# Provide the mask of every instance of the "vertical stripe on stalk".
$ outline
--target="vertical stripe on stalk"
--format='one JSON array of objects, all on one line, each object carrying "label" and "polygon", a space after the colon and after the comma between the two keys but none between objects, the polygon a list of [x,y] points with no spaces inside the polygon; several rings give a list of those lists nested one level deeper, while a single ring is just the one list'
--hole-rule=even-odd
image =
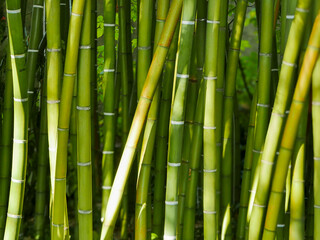
[{"label": "vertical stripe on stalk", "polygon": [[15,1],[11,0],[6,2],[9,39],[10,54],[11,60],[13,87],[13,110],[14,108],[13,123],[13,146],[11,180],[6,224],[5,229],[4,239],[18,239],[22,217],[23,204],[26,176],[28,140],[27,127],[28,129],[27,104],[28,100],[27,93],[25,50],[21,11],[20,1]]},{"label": "vertical stripe on stalk", "polygon": [[112,239],[113,232],[123,193],[134,158],[136,146],[142,130],[143,125],[155,91],[170,44],[181,10],[182,4],[182,0],[174,0],[171,5],[159,43],[154,55],[153,60],[150,66],[146,81],[143,89],[132,124],[124,150],[113,185],[107,207],[106,215],[102,229],[101,239]]},{"label": "vertical stripe on stalk", "polygon": [[[275,99],[271,117],[265,141],[264,146],[264,150],[260,159],[270,161],[268,162],[261,162],[261,170],[264,174],[260,174],[259,182],[255,199],[255,203],[259,205],[266,205],[272,177],[273,164],[275,161],[276,153],[280,140],[281,133],[283,128],[285,117],[285,112],[290,99],[290,89],[293,84],[294,67],[296,63],[302,41],[303,31],[304,30],[308,13],[307,12],[310,7],[311,1],[303,1],[299,0],[297,8],[301,9],[305,9],[305,11],[296,11],[296,16],[292,24],[288,39],[288,41],[283,58],[279,81]],[[255,224],[263,224],[263,217],[255,219]],[[260,208],[256,210],[260,212],[260,216],[262,216],[266,209]]]},{"label": "vertical stripe on stalk", "polygon": [[76,74],[79,46],[80,33],[81,29],[83,12],[85,0],[75,0],[73,3],[70,21],[68,39],[67,45],[62,89],[61,94],[61,102],[59,111],[58,130],[58,137],[57,156],[55,176],[54,194],[53,201],[52,225],[51,238],[54,239],[58,239],[65,234],[64,233],[66,198],[66,182],[67,160],[67,151],[69,132],[70,115],[71,111],[72,96]]},{"label": "vertical stripe on stalk", "polygon": [[312,71],[319,54],[320,40],[320,30],[319,26],[320,22],[320,15],[318,15],[315,21],[302,66],[294,94],[287,122],[286,123],[281,143],[279,158],[276,165],[268,207],[264,229],[263,235],[263,239],[267,239],[274,238],[279,211],[283,194],[282,194],[285,186],[286,172],[283,170],[288,168],[290,159],[292,154],[292,150],[295,140],[297,132],[297,128],[302,112],[304,103],[309,90]]}]

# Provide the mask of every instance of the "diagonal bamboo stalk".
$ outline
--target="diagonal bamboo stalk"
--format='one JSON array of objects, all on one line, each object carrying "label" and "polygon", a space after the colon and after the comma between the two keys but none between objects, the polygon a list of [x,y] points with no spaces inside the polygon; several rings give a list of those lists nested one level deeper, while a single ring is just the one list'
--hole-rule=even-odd
[{"label": "diagonal bamboo stalk", "polygon": [[310,87],[312,72],[319,54],[320,40],[320,30],[319,26],[320,22],[320,14],[318,14],[314,24],[300,73],[294,94],[293,99],[281,142],[280,152],[278,160],[276,165],[268,207],[265,225],[263,235],[263,239],[274,239],[274,238],[279,210],[281,203],[287,172],[283,170],[288,168],[297,132],[298,125],[301,118],[304,103]]},{"label": "diagonal bamboo stalk", "polygon": [[110,196],[102,229],[101,239],[112,239],[112,235],[120,205],[123,193],[134,157],[137,144],[147,113],[151,103],[151,100],[154,94],[169,47],[181,10],[182,4],[182,0],[174,0],[171,5],[161,37],[154,55],[140,99],[137,108],[124,150],[113,185]]}]

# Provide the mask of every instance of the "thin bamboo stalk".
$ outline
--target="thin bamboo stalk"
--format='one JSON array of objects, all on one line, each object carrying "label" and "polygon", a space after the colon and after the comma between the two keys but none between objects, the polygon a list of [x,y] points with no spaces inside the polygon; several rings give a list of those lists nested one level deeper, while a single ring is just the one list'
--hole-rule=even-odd
[{"label": "thin bamboo stalk", "polygon": [[10,181],[11,172],[12,148],[13,124],[13,81],[11,61],[10,50],[8,45],[7,49],[6,66],[5,91],[4,89],[3,115],[1,135],[1,146],[0,157],[1,161],[0,176],[0,238],[2,239],[4,235],[8,202]]},{"label": "thin bamboo stalk", "polygon": [[104,141],[102,163],[102,197],[101,220],[103,222],[105,212],[112,185],[114,172],[114,152],[115,130],[116,126],[114,109],[115,83],[115,56],[116,58],[115,49],[115,0],[109,0],[105,1],[104,12],[104,52],[105,59],[104,66],[104,79],[103,79],[105,88],[104,91]]},{"label": "thin bamboo stalk", "polygon": [[255,226],[253,229],[260,227],[261,228],[263,222],[264,208],[258,206],[264,206],[267,204],[267,200],[271,179],[274,160],[279,143],[279,139],[281,134],[282,128],[284,122],[286,107],[289,101],[290,92],[288,90],[292,84],[294,69],[302,40],[302,32],[306,22],[307,12],[310,6],[310,1],[299,1],[297,8],[302,9],[301,11],[297,10],[295,20],[293,21],[286,48],[283,59],[278,87],[271,117],[265,141],[264,148],[261,159],[265,161],[261,161],[261,173],[259,179],[255,200],[256,207],[254,207],[257,215],[252,222]]},{"label": "thin bamboo stalk", "polygon": [[73,1],[72,12],[70,20],[68,39],[64,70],[63,83],[61,94],[61,103],[59,111],[58,130],[58,137],[57,156],[55,176],[55,180],[53,201],[52,224],[52,230],[51,235],[52,239],[58,239],[64,236],[65,217],[66,205],[66,181],[67,159],[67,149],[69,133],[69,128],[71,108],[72,96],[76,74],[78,54],[81,27],[82,23],[82,19],[85,0]]},{"label": "thin bamboo stalk", "polygon": [[287,172],[283,170],[288,168],[297,132],[297,128],[301,117],[304,103],[310,87],[312,71],[313,69],[319,54],[320,38],[320,30],[319,26],[320,22],[320,15],[318,15],[314,24],[306,53],[304,59],[294,94],[287,122],[286,123],[280,149],[279,157],[277,162],[270,195],[263,237],[263,239],[272,239],[274,238],[279,210],[281,203]]},{"label": "thin bamboo stalk", "polygon": [[171,5],[161,37],[147,76],[145,83],[137,108],[124,150],[113,185],[110,196],[102,229],[101,239],[111,239],[117,216],[119,210],[124,188],[131,168],[135,153],[135,149],[149,108],[151,103],[151,100],[154,94],[169,47],[181,10],[182,4],[182,0],[174,0]]},{"label": "thin bamboo stalk", "polygon": [[13,121],[13,147],[11,180],[6,224],[5,229],[4,239],[17,239],[19,236],[20,227],[22,218],[22,213],[26,176],[28,141],[28,134],[27,130],[28,126],[28,111],[27,104],[28,100],[27,93],[26,68],[25,57],[25,50],[21,11],[20,1],[6,1],[8,26],[10,51],[12,71],[13,89],[13,104],[14,110]]},{"label": "thin bamboo stalk", "polygon": [[[237,3],[235,16],[234,21],[233,30],[231,34],[231,41],[229,46],[228,55],[227,73],[226,78],[224,100],[223,127],[222,159],[221,170],[221,177],[223,180],[221,183],[221,201],[220,212],[222,219],[222,229],[224,233],[229,235],[231,230],[230,225],[231,217],[230,213],[231,209],[231,193],[232,185],[231,187],[232,151],[232,131],[233,105],[233,98],[235,91],[235,82],[239,58],[240,46],[242,35],[245,17],[247,6],[247,0],[239,0]],[[222,235],[223,240],[226,236]]]}]

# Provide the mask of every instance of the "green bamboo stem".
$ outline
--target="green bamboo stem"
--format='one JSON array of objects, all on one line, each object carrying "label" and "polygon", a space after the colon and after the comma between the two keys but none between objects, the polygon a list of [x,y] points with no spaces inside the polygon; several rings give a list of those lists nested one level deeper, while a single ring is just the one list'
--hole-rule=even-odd
[{"label": "green bamboo stem", "polygon": [[167,58],[164,66],[162,80],[162,91],[160,104],[159,117],[159,121],[157,129],[157,146],[155,158],[155,182],[154,197],[153,224],[152,228],[153,232],[157,235],[159,239],[162,239],[164,227],[164,210],[165,190],[166,168],[165,168],[167,160],[167,146],[169,123],[172,92],[174,75],[175,63],[176,54],[179,30],[179,27],[177,26],[169,49]]},{"label": "green bamboo stem", "polygon": [[[203,209],[204,239],[215,239],[216,237],[217,218],[216,213],[216,183],[217,161],[216,132],[215,109],[215,103],[218,68],[218,50],[220,23],[220,7],[221,1],[217,0],[210,0],[208,4],[206,36],[206,50],[204,68],[204,74],[203,78],[205,82],[205,96],[203,134],[203,151],[204,155],[203,164]],[[226,232],[223,231],[221,239],[225,239]]]},{"label": "green bamboo stem", "polygon": [[320,141],[318,133],[319,131],[319,111],[320,113],[319,103],[320,97],[319,92],[320,86],[319,82],[320,74],[319,76],[320,62],[320,58],[318,58],[313,74],[312,79],[312,116],[313,138],[313,143],[314,147],[313,150],[314,156],[313,160],[314,168],[313,193],[314,203],[314,239],[320,238],[320,230],[316,227],[320,220],[320,211],[318,206],[320,205],[319,190],[318,188],[320,179],[319,172],[320,174],[319,159],[320,154],[319,149],[319,141]]},{"label": "green bamboo stem", "polygon": [[236,239],[245,239],[245,235],[246,229],[245,229],[247,222],[247,213],[250,194],[249,190],[250,188],[250,184],[252,165],[253,151],[252,153],[253,148],[254,138],[255,125],[256,115],[257,93],[257,88],[254,93],[251,105],[250,112],[248,128],[248,133],[247,138],[245,155],[244,162],[242,179],[241,188],[240,201],[238,221],[237,226]]},{"label": "green bamboo stem", "polygon": [[[193,41],[192,51],[191,58],[190,74],[188,86],[187,99],[188,104],[186,109],[185,118],[184,132],[183,139],[182,156],[181,161],[181,167],[179,175],[178,202],[178,213],[177,234],[177,239],[181,239],[183,231],[184,209],[186,194],[187,183],[189,174],[189,165],[191,146],[192,141],[194,134],[194,119],[196,108],[196,101],[198,94],[197,63],[196,54],[197,52],[196,41]],[[199,155],[200,158],[200,152]]]},{"label": "green bamboo stem", "polygon": [[105,1],[104,12],[104,47],[105,52],[104,54],[105,58],[104,71],[104,83],[105,87],[104,102],[104,141],[102,163],[102,197],[101,220],[103,222],[105,212],[112,185],[114,172],[114,152],[115,130],[116,126],[115,117],[114,107],[115,85],[115,47],[115,6],[116,2],[113,0]]},{"label": "green bamboo stem", "polygon": [[46,214],[47,214],[46,210],[47,204],[47,195],[48,189],[47,178],[49,158],[48,151],[48,143],[47,120],[47,97],[46,88],[47,90],[46,81],[46,75],[43,81],[43,85],[41,91],[41,97],[40,128],[39,145],[38,149],[37,178],[36,189],[35,212],[35,239],[44,239],[44,231],[46,219]]},{"label": "green bamboo stem", "polygon": [[304,59],[294,94],[287,122],[286,123],[282,139],[279,156],[277,163],[273,180],[271,194],[270,193],[268,208],[265,225],[263,236],[263,239],[272,239],[274,238],[279,210],[281,203],[287,172],[283,170],[288,168],[297,132],[298,125],[300,120],[305,100],[308,93],[311,81],[311,74],[319,54],[320,38],[319,23],[320,25],[320,15],[318,15],[314,24],[308,46]]},{"label": "green bamboo stem", "polygon": [[47,107],[48,135],[49,153],[50,173],[51,179],[50,204],[49,215],[52,220],[52,199],[54,188],[54,179],[56,162],[57,150],[57,131],[59,111],[60,99],[60,90],[62,66],[61,46],[60,29],[60,8],[59,1],[55,0],[45,0],[46,12],[47,41]]},{"label": "green bamboo stem", "polygon": [[[259,177],[259,183],[257,189],[258,189],[254,200],[256,205],[255,210],[257,215],[251,223],[261,227],[263,222],[263,216],[265,211],[264,207],[258,207],[267,205],[267,200],[271,179],[274,160],[279,143],[279,139],[284,121],[286,108],[290,98],[290,87],[292,84],[294,69],[302,40],[302,33],[306,22],[307,10],[310,6],[310,1],[299,1],[298,8],[303,10],[296,11],[296,17],[292,24],[288,39],[288,41],[284,55],[281,69],[278,87],[271,117],[264,145],[264,149],[261,158],[261,173]],[[258,231],[258,227],[252,227]]]},{"label": "green bamboo stem", "polygon": [[27,130],[28,126],[28,114],[27,103],[28,105],[27,89],[25,55],[25,50],[20,1],[10,1],[6,1],[9,38],[10,53],[12,70],[13,90],[13,106],[14,110],[13,121],[13,147],[11,180],[6,224],[5,229],[4,239],[18,239],[20,228],[22,217],[23,203],[26,177],[26,173],[28,141],[28,134]]},{"label": "green bamboo stem", "polygon": [[304,108],[302,117],[298,128],[297,137],[294,149],[293,156],[293,162],[294,160],[293,169],[292,180],[290,196],[290,220],[289,239],[304,239],[305,235],[305,190],[304,192],[305,184],[305,179],[304,175],[305,173],[304,166],[305,168],[306,148],[306,136],[307,132],[308,110],[307,104]]},{"label": "green bamboo stem", "polygon": [[143,125],[155,91],[168,50],[181,10],[182,4],[182,0],[174,0],[171,5],[161,37],[147,76],[145,83],[137,108],[124,150],[113,185],[110,196],[102,229],[101,239],[111,239],[116,220],[124,190],[133,161],[138,140],[142,130]]},{"label": "green bamboo stem", "polygon": [[[190,143],[188,147],[189,151],[187,170],[187,176],[185,176],[186,186],[185,192],[184,209],[183,213],[181,217],[183,222],[183,226],[180,226],[182,233],[182,239],[194,239],[196,203],[197,192],[199,173],[200,159],[202,150],[203,138],[203,132],[204,110],[205,84],[205,80],[202,79],[200,85],[199,93],[197,102],[196,106],[196,110],[194,114],[194,120],[192,128],[192,133]],[[190,102],[191,105],[195,103]],[[180,197],[178,201],[181,201]],[[191,69],[193,68],[191,65]]]},{"label": "green bamboo stem", "polygon": [[2,239],[4,235],[8,202],[10,181],[11,172],[12,150],[13,123],[13,81],[11,61],[10,50],[8,45],[7,49],[6,66],[5,88],[4,92],[3,113],[1,136],[1,146],[0,157],[1,161],[0,176],[0,238]]},{"label": "green bamboo stem", "polygon": [[57,155],[54,190],[53,202],[52,225],[52,230],[51,235],[52,239],[58,239],[64,235],[64,231],[65,219],[64,220],[66,201],[66,181],[67,159],[67,149],[69,133],[69,127],[72,99],[72,95],[74,87],[74,83],[76,75],[80,33],[82,22],[83,11],[85,2],[84,0],[78,0],[73,2],[72,11],[70,22],[67,47],[62,89],[61,94],[61,103],[59,111],[58,130],[58,138]]},{"label": "green bamboo stem", "polygon": [[217,170],[216,193],[217,195],[216,202],[217,229],[216,227],[217,234],[217,238],[219,236],[221,223],[220,209],[221,195],[221,177],[220,179],[221,171],[222,144],[222,132],[223,122],[222,124],[223,116],[224,92],[226,76],[226,51],[227,43],[229,38],[229,34],[227,30],[228,6],[228,1],[221,1],[220,20],[220,24],[218,50],[218,59],[221,59],[218,62],[217,77],[218,75],[216,90],[215,110],[216,112],[215,116],[216,126],[216,136],[217,166]]},{"label": "green bamboo stem", "polygon": [[[232,131],[233,105],[233,98],[235,91],[235,82],[236,76],[239,57],[241,39],[242,37],[243,28],[247,6],[247,0],[239,0],[237,4],[233,27],[233,30],[231,34],[231,41],[229,45],[228,56],[227,73],[226,78],[224,100],[223,127],[222,129],[223,133],[222,153],[221,176],[222,179],[221,184],[221,189],[222,193],[221,198],[220,214],[222,218],[222,228],[224,231],[224,233],[229,235],[231,230],[230,225],[231,217],[230,213],[231,209],[231,197],[232,183],[231,179],[232,159]],[[226,236],[222,235],[223,240]]]},{"label": "green bamboo stem", "polygon": [[165,206],[164,239],[176,237],[176,232],[178,220],[178,190],[179,180],[178,178],[181,164],[184,128],[185,113],[185,109],[187,98],[187,93],[189,78],[189,73],[191,58],[194,29],[194,23],[196,12],[196,0],[184,0],[183,5],[180,29],[176,63],[175,77],[172,96],[172,103],[169,130],[168,152],[167,175]]},{"label": "green bamboo stem", "polygon": [[79,233],[79,239],[86,239],[90,240],[93,239],[93,218],[92,195],[92,171],[91,148],[91,114],[90,95],[91,67],[91,48],[92,50],[91,42],[92,38],[91,37],[91,6],[92,8],[91,0],[86,0],[80,41],[79,52],[78,75],[78,80],[77,85],[78,89],[77,106],[77,151],[78,179],[78,211]]}]

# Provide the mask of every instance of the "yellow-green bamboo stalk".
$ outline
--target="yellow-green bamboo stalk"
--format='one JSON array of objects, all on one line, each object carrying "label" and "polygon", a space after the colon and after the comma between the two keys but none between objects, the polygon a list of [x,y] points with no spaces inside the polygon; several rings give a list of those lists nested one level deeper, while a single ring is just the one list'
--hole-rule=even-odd
[{"label": "yellow-green bamboo stalk", "polygon": [[69,132],[69,127],[71,108],[72,96],[76,74],[79,45],[81,25],[82,25],[82,19],[85,0],[77,0],[73,2],[72,11],[69,28],[68,40],[66,54],[62,89],[61,94],[61,105],[59,110],[58,131],[58,138],[57,155],[53,201],[52,224],[51,239],[60,239],[64,234],[66,203],[66,181],[67,159],[67,151]]},{"label": "yellow-green bamboo stalk", "polygon": [[7,217],[5,229],[4,239],[18,239],[20,228],[22,217],[23,203],[26,177],[28,138],[28,134],[27,130],[28,126],[28,113],[27,104],[28,100],[27,91],[25,51],[24,39],[22,22],[20,1],[16,0],[16,1],[11,0],[6,2],[8,27],[12,73],[13,87],[13,106],[14,110],[13,135],[13,147],[11,179]]},{"label": "yellow-green bamboo stalk", "polygon": [[319,26],[320,22],[320,14],[318,14],[314,24],[304,59],[294,94],[288,118],[285,127],[281,143],[280,151],[274,175],[271,193],[270,195],[263,237],[264,240],[274,238],[279,211],[283,194],[287,172],[286,169],[288,168],[297,132],[298,125],[301,118],[303,108],[309,89],[311,81],[311,75],[319,54],[320,38],[320,30]]},{"label": "yellow-green bamboo stalk", "polygon": [[167,53],[181,10],[182,4],[182,0],[174,0],[171,5],[161,37],[154,55],[140,99],[137,108],[124,150],[113,185],[110,196],[102,229],[101,239],[112,239],[113,232],[123,193],[133,161],[138,140],[142,130],[143,125],[155,91]]}]

